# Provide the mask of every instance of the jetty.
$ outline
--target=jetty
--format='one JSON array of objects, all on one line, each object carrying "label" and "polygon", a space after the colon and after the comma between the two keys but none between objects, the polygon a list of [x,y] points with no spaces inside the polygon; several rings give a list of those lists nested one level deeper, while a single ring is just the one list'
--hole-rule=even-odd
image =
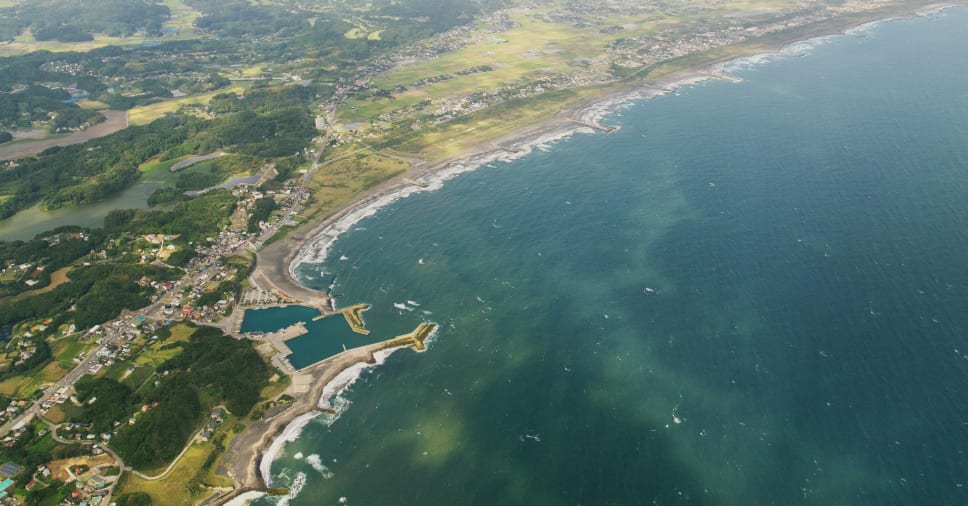
[{"label": "jetty", "polygon": [[414,331],[383,342],[385,349],[408,346],[412,346],[417,351],[425,351],[425,346],[424,341],[436,328],[436,324],[423,322],[418,325]]},{"label": "jetty", "polygon": [[612,133],[617,129],[616,127],[606,126],[596,124],[577,119],[571,119],[572,122],[577,124],[607,133]]},{"label": "jetty", "polygon": [[704,75],[715,78],[729,81],[735,83],[742,82],[741,78],[722,73],[712,72],[705,72]]},{"label": "jetty", "polygon": [[280,331],[271,333],[266,335],[266,340],[270,342],[283,357],[287,357],[293,353],[286,342],[297,337],[307,334],[308,332],[304,322],[299,322]]},{"label": "jetty", "polygon": [[402,181],[407,184],[420,187],[423,188],[427,188],[430,186],[426,183],[407,178],[404,178]]},{"label": "jetty", "polygon": [[355,333],[369,336],[370,332],[365,326],[362,316],[362,312],[371,308],[370,304],[356,304],[335,311],[334,313],[323,313],[313,318],[313,322],[338,314],[342,314],[350,328]]},{"label": "jetty", "polygon": [[498,150],[504,151],[513,154],[517,154],[522,152],[522,150],[517,148],[508,146],[501,144],[495,144],[495,148]]}]

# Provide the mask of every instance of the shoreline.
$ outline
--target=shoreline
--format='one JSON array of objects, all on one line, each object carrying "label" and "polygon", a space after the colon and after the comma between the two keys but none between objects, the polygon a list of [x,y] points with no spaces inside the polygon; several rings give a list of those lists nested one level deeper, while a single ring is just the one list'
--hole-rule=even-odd
[{"label": "shoreline", "polygon": [[[457,155],[436,161],[417,164],[405,172],[373,187],[311,225],[294,231],[288,236],[270,245],[257,254],[259,258],[253,277],[257,274],[284,291],[280,285],[310,292],[315,296],[329,297],[327,293],[306,287],[299,282],[294,269],[301,263],[320,263],[325,260],[330,246],[344,233],[350,230],[356,223],[398,200],[420,192],[437,190],[448,180],[461,174],[497,162],[510,162],[529,154],[535,147],[570,137],[579,133],[599,133],[600,120],[624,106],[674,92],[678,88],[721,77],[717,74],[731,63],[762,57],[797,55],[784,49],[833,36],[852,36],[886,21],[933,15],[951,7],[967,6],[966,2],[945,2],[909,8],[883,18],[868,20],[834,29],[820,31],[805,38],[794,37],[769,47],[743,48],[748,50],[708,61],[693,67],[678,70],[654,80],[619,81],[600,86],[604,89],[614,88],[585,102],[565,108],[546,121],[525,126],[509,134],[483,142]],[[271,279],[258,269],[260,263],[266,264],[280,262],[286,267],[270,274],[282,274]]]},{"label": "shoreline", "polygon": [[[304,423],[324,413],[319,406],[326,399],[339,395],[340,391],[334,391],[335,379],[354,366],[376,364],[395,350],[386,350],[384,342],[364,346],[351,349],[296,372],[292,376],[294,380],[285,393],[293,397],[295,402],[281,410],[251,424],[231,442],[219,467],[219,474],[227,474],[242,486],[238,488],[239,493],[266,489],[267,485],[261,472],[262,463],[269,457],[269,463],[287,440],[286,433],[292,434],[292,423],[304,418]],[[236,494],[230,494],[225,500],[231,500]]]},{"label": "shoreline", "polygon": [[[510,134],[485,142],[458,155],[434,162],[418,164],[405,173],[377,185],[328,215],[259,251],[253,278],[259,276],[276,287],[292,285],[317,297],[329,295],[300,285],[295,272],[296,267],[303,262],[319,263],[324,261],[332,244],[361,220],[374,214],[384,207],[418,192],[438,190],[447,181],[460,174],[498,162],[509,162],[527,155],[536,147],[570,137],[578,133],[599,133],[592,127],[578,124],[582,122],[598,125],[602,119],[628,105],[673,92],[680,87],[718,78],[714,73],[721,72],[731,64],[758,58],[798,54],[784,51],[792,46],[807,44],[830,36],[854,36],[887,21],[934,15],[950,7],[965,7],[965,2],[947,2],[906,8],[882,18],[870,19],[802,37],[791,34],[791,39],[763,48],[754,48],[673,72],[656,80],[622,81],[605,86],[601,95],[582,103],[568,107],[546,121],[526,126]],[[286,443],[295,439],[305,423],[297,427],[293,423],[304,417],[306,422],[322,414],[319,405],[340,393],[325,397],[327,389],[348,387],[335,381],[345,371],[364,362],[361,371],[378,363],[376,356],[382,343],[350,349],[291,375],[309,374],[313,380],[307,391],[293,395],[297,400],[285,410],[258,424],[266,424],[258,444],[246,448],[248,472],[255,471],[254,476],[231,475],[241,486],[226,501],[242,493],[267,487],[260,469],[270,465]],[[255,429],[255,422],[233,441],[224,461],[240,439]],[[259,264],[274,262],[269,273],[261,271]],[[281,276],[271,280],[269,276]]]}]

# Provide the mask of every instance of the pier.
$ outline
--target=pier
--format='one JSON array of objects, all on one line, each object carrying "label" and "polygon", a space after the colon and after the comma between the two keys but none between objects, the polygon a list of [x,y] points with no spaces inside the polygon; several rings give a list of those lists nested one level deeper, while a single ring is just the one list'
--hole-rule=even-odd
[{"label": "pier", "polygon": [[705,72],[704,75],[715,78],[729,81],[735,83],[742,82],[741,78],[722,73],[710,72]]},{"label": "pier", "polygon": [[294,353],[285,342],[308,333],[305,323],[299,322],[280,331],[267,334],[266,338],[281,355],[288,356]]},{"label": "pier", "polygon": [[571,119],[572,122],[580,125],[584,126],[607,133],[611,133],[617,129],[616,127],[605,126],[576,119]]},{"label": "pier", "polygon": [[429,186],[428,184],[411,179],[405,177],[402,181],[405,183],[423,188],[428,188]]}]

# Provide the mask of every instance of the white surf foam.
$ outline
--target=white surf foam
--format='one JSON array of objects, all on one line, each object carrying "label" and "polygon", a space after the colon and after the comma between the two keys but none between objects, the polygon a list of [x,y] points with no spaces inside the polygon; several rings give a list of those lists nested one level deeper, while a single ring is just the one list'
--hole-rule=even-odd
[{"label": "white surf foam", "polygon": [[296,267],[303,263],[321,264],[325,261],[332,246],[343,233],[352,229],[362,220],[374,215],[381,209],[399,200],[420,192],[440,190],[445,182],[461,174],[486,166],[493,167],[495,162],[509,162],[522,158],[541,145],[548,145],[578,133],[596,133],[592,128],[575,125],[565,127],[521,140],[509,147],[513,152],[502,149],[486,152],[453,162],[438,171],[415,178],[424,186],[404,186],[390,193],[377,195],[355,207],[351,208],[329,226],[325,228],[301,248],[289,266],[290,274],[297,279],[295,272]]},{"label": "white surf foam", "polygon": [[261,498],[267,494],[265,492],[255,491],[251,491],[242,494],[234,498],[225,504],[224,506],[247,506],[257,499]]},{"label": "white surf foam", "polygon": [[330,469],[322,463],[320,455],[316,454],[311,454],[305,458],[305,461],[310,464],[312,468],[318,472],[325,479],[331,479],[334,475]]},{"label": "white surf foam", "polygon": [[336,414],[328,413],[324,420],[328,425],[333,423],[351,403],[341,395],[362,376],[363,372],[381,365],[385,363],[387,357],[399,348],[393,348],[379,351],[373,354],[374,359],[373,363],[360,362],[344,370],[335,377],[324,387],[317,406],[323,410],[333,410]]},{"label": "white surf foam", "polygon": [[271,486],[271,467],[272,463],[279,455],[287,443],[296,441],[307,424],[314,418],[322,414],[318,411],[312,411],[299,416],[295,419],[286,427],[281,435],[274,440],[263,456],[260,462],[260,472],[267,486]]},{"label": "white surf foam", "polygon": [[289,487],[289,494],[283,497],[278,501],[277,506],[288,506],[292,499],[296,498],[305,485],[307,477],[305,473],[299,472]]}]

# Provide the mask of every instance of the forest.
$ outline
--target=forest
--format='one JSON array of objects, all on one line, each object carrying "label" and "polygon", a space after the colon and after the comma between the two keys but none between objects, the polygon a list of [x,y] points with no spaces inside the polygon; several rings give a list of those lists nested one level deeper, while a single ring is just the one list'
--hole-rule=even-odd
[{"label": "forest", "polygon": [[[112,442],[113,447],[129,465],[141,469],[167,464],[180,451],[211,409],[218,405],[224,405],[229,412],[244,417],[258,401],[261,390],[268,384],[269,368],[249,342],[235,340],[210,327],[202,327],[195,331],[188,342],[169,345],[182,347],[181,353],[160,366],[158,371],[163,379],[159,386],[143,395],[131,396],[127,401],[129,409],[142,405],[157,405],[141,415],[135,425],[122,428]],[[116,386],[112,391],[121,392]]]},{"label": "forest", "polygon": [[152,0],[100,0],[93,2],[78,0],[28,0],[0,10],[0,17],[4,22],[0,24],[0,40],[11,40],[28,28],[37,40],[56,40],[62,42],[76,42],[92,40],[95,33],[101,33],[113,36],[131,36],[141,32],[152,34],[160,33],[162,24],[171,16],[168,7]]},{"label": "forest", "polygon": [[48,121],[50,114],[55,116],[49,128],[51,133],[78,127],[84,123],[93,124],[103,121],[104,117],[96,111],[83,109],[72,103],[66,103],[72,97],[68,92],[62,89],[52,89],[44,86],[32,85],[15,93],[7,94],[0,94],[0,127],[13,128],[17,127],[28,128],[36,121]]}]

